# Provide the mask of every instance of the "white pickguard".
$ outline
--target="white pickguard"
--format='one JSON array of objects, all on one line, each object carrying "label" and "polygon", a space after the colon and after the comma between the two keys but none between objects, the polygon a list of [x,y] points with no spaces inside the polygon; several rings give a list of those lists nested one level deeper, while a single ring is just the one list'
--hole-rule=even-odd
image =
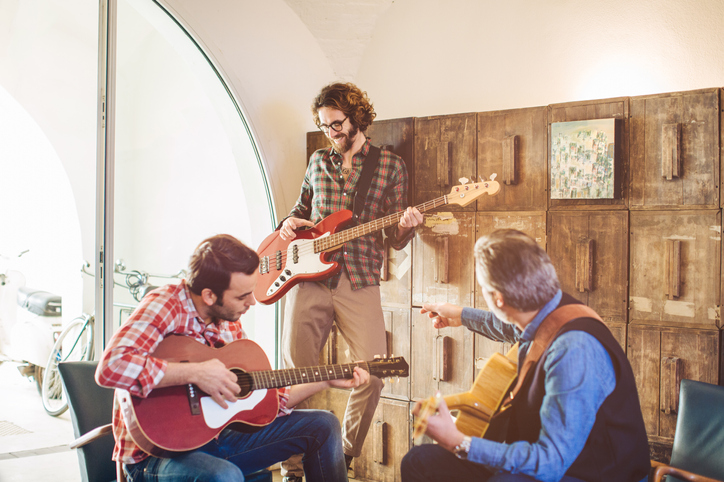
[{"label": "white pickguard", "polygon": [[[314,241],[332,235],[328,232],[314,239],[305,239],[292,241],[287,247],[286,258],[286,263],[281,275],[268,287],[267,296],[271,296],[297,275],[304,274],[320,273],[329,269],[330,263],[323,263],[321,259],[321,254],[314,252]],[[299,254],[297,263],[294,262],[294,248],[296,247]]]},{"label": "white pickguard", "polygon": [[219,428],[223,426],[237,414],[245,411],[249,411],[255,408],[257,404],[263,400],[267,393],[267,389],[254,390],[247,398],[238,400],[232,404],[228,402],[229,406],[226,410],[219,405],[209,396],[203,396],[200,400],[203,414],[206,425],[210,428]]}]

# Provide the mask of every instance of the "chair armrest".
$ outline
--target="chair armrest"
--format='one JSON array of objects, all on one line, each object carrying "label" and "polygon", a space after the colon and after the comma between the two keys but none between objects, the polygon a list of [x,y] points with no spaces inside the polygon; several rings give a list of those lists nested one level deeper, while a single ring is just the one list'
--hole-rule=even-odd
[{"label": "chair armrest", "polygon": [[722,482],[722,481],[703,476],[667,465],[662,464],[656,466],[653,472],[652,481],[650,482],[660,482],[665,475],[671,475],[687,481],[696,482]]},{"label": "chair armrest", "polygon": [[83,446],[95,440],[112,432],[112,424],[107,424],[96,428],[88,432],[70,443],[69,446],[72,450]]}]

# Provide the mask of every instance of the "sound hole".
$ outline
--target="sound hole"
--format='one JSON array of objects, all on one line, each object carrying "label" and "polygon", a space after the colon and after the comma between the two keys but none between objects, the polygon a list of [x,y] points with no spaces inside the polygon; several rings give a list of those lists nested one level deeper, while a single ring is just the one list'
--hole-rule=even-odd
[{"label": "sound hole", "polygon": [[240,369],[235,369],[230,370],[235,374],[237,378],[237,383],[241,389],[241,393],[236,397],[240,399],[247,397],[253,389],[253,380],[250,374]]}]

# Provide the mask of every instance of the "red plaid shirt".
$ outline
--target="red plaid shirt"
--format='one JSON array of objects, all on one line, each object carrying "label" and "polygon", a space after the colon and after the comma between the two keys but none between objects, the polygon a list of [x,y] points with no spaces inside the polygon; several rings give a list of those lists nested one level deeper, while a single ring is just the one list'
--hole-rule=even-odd
[{"label": "red plaid shirt", "polygon": [[[371,146],[368,138],[360,151],[353,158],[353,171],[345,182],[341,172],[342,156],[331,148],[317,150],[310,158],[298,201],[291,211],[289,216],[311,220],[315,224],[330,215],[343,209],[352,210],[354,198],[364,162]],[[390,151],[381,150],[379,161],[367,195],[367,202],[360,216],[360,225],[405,210],[407,206],[407,192],[408,176],[405,164],[401,158]],[[344,249],[335,251],[329,258],[341,264],[349,275],[353,290],[372,285],[379,285],[384,246],[381,230],[345,243]],[[397,239],[397,224],[386,229],[386,233],[395,249],[403,249],[414,235],[414,229],[402,239]],[[329,288],[336,288],[342,272],[324,281]]]},{"label": "red plaid shirt", "polygon": [[[104,387],[128,390],[132,395],[145,398],[164,376],[167,365],[166,361],[150,356],[166,335],[185,335],[209,346],[220,347],[233,341],[247,338],[240,321],[206,325],[202,322],[192,300],[186,283],[183,279],[179,285],[167,285],[155,290],[144,297],[137,309],[112,337],[100,360],[96,375],[97,382]],[[125,425],[116,398],[113,411],[113,430],[116,443],[112,459],[128,464],[137,463],[148,457],[133,441]],[[282,389],[278,391],[280,398],[280,416],[291,412],[285,407],[288,400],[288,389]]]}]

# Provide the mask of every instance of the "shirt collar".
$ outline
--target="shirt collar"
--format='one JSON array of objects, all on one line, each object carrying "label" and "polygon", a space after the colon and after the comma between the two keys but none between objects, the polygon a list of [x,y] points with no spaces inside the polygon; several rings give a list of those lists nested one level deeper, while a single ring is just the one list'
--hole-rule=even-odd
[{"label": "shirt collar", "polygon": [[[353,160],[353,166],[358,167],[366,158],[370,149],[370,145],[371,145],[369,137],[365,137],[366,141],[358,152],[354,155]],[[330,161],[336,163],[341,160],[342,156],[333,147],[331,148]]]},{"label": "shirt collar", "polygon": [[196,320],[203,325],[204,325],[203,321],[200,316],[193,302],[191,295],[190,290],[185,280],[181,280],[181,289],[179,293],[179,298],[185,306],[189,317]]},{"label": "shirt collar", "polygon": [[539,311],[528,326],[527,325],[521,336],[522,341],[532,341],[538,328],[544,319],[559,305],[562,298],[562,291],[559,289],[554,297],[545,304],[543,308]]}]

